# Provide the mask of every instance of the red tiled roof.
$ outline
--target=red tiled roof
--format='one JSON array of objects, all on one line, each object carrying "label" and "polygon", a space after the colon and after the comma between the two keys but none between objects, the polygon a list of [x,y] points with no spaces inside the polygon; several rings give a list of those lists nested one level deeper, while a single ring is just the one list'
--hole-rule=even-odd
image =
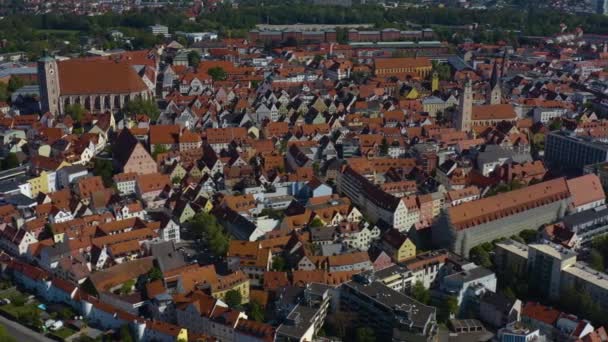
[{"label": "red tiled roof", "polygon": [[102,61],[95,59],[73,59],[64,61],[58,63],[60,88],[61,95],[115,94],[125,94],[142,92],[147,90],[147,86],[132,67],[130,64],[111,61]]}]

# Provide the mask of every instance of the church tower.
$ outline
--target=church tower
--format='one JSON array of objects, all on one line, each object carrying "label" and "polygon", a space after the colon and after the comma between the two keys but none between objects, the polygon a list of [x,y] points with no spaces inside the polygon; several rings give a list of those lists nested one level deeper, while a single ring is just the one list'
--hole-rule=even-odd
[{"label": "church tower", "polygon": [[58,66],[56,60],[49,56],[45,55],[38,61],[37,66],[38,81],[40,86],[40,96],[41,110],[43,114],[47,112],[54,114],[58,114],[60,110],[59,91],[60,93],[59,83]]},{"label": "church tower", "polygon": [[434,92],[438,90],[439,88],[439,77],[437,72],[434,72],[432,75],[431,88],[432,92]]},{"label": "church tower", "polygon": [[467,79],[465,82],[464,90],[460,97],[459,107],[459,111],[457,117],[456,124],[456,128],[460,131],[468,132],[471,130],[472,122],[472,116],[473,96],[472,83],[470,79]]},{"label": "church tower", "polygon": [[495,60],[494,64],[490,82],[489,89],[487,93],[487,101],[486,99],[487,104],[494,105],[500,104],[502,101],[502,92],[501,85],[499,80],[497,63]]}]

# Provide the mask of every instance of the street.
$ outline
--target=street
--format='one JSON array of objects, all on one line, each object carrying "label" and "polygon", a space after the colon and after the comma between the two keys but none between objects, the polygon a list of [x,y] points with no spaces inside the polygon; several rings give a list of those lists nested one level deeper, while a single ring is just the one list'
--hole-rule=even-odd
[{"label": "street", "polygon": [[52,342],[54,341],[16,322],[10,320],[0,315],[0,322],[6,329],[9,335],[13,337],[17,341],[33,341],[48,342]]}]

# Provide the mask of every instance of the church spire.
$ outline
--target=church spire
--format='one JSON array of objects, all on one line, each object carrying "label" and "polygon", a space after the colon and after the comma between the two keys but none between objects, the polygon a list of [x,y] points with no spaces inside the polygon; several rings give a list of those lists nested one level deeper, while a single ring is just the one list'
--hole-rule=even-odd
[{"label": "church spire", "polygon": [[490,85],[490,87],[491,89],[495,87],[498,83],[498,71],[497,60],[495,59],[491,76]]}]

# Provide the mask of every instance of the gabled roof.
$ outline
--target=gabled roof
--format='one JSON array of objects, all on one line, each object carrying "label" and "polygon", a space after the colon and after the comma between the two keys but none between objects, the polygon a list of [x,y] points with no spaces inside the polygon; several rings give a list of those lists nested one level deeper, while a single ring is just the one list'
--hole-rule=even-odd
[{"label": "gabled roof", "polygon": [[104,61],[97,59],[83,59],[74,59],[58,62],[60,91],[60,95],[78,95],[101,94],[128,94],[142,92],[148,90],[146,85],[129,63],[125,63],[110,61]]}]

